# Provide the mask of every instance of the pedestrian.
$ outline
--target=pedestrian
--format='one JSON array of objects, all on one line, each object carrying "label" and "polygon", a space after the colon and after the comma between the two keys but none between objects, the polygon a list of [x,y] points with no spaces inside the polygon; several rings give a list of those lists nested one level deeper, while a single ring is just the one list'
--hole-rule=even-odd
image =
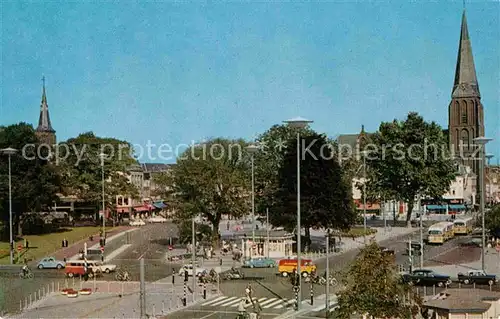
[{"label": "pedestrian", "polygon": [[245,307],[246,305],[245,298],[241,298],[240,303],[239,301],[238,308],[239,318],[245,318],[245,314],[246,312]]},{"label": "pedestrian", "polygon": [[262,312],[262,308],[258,300],[255,300],[254,304],[253,305],[253,310],[254,318],[256,319],[260,319],[260,313]]},{"label": "pedestrian", "polygon": [[227,225],[227,231],[229,231],[230,227],[230,223],[228,220],[226,227]]}]

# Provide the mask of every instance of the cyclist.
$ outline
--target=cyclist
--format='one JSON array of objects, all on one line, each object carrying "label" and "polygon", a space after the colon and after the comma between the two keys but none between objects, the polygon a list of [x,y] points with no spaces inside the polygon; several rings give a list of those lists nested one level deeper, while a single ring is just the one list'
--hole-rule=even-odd
[{"label": "cyclist", "polygon": [[27,277],[31,272],[31,270],[27,264],[26,259],[25,262],[22,268],[22,273],[24,277]]},{"label": "cyclist", "polygon": [[241,299],[238,305],[238,319],[245,319],[247,317],[246,312],[245,305],[246,307],[246,302],[245,298],[241,298]]}]

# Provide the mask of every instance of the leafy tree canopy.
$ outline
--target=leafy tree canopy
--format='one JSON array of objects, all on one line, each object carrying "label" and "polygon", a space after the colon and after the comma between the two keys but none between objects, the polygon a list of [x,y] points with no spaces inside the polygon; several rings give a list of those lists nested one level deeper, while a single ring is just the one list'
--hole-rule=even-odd
[{"label": "leafy tree canopy", "polygon": [[254,154],[255,180],[255,190],[256,214],[265,212],[266,208],[271,208],[273,201],[273,195],[278,186],[278,170],[282,165],[284,160],[285,152],[290,140],[295,140],[298,132],[303,136],[309,135],[314,132],[308,127],[301,129],[293,127],[289,125],[274,125],[256,139],[256,143],[259,147],[259,151]]},{"label": "leafy tree canopy", "polygon": [[448,189],[455,176],[455,166],[451,158],[446,139],[440,126],[433,122],[429,123],[416,113],[410,113],[404,121],[383,122],[380,126],[378,132],[371,136],[373,143],[365,146],[367,164],[372,172],[367,186],[371,193],[379,193],[395,197],[408,203],[407,221],[409,222],[412,213],[414,201],[419,197],[440,198]]},{"label": "leafy tree canopy", "polygon": [[249,173],[250,156],[246,152],[247,143],[242,140],[235,140],[216,138],[204,143],[189,148],[177,159],[177,163],[169,174],[164,174],[155,179],[155,183],[161,183],[166,192],[165,197],[169,199],[175,209],[178,219],[185,220],[198,216],[207,220],[212,227],[212,235],[215,240],[218,235],[219,224],[223,213],[238,217],[249,213],[249,188],[251,180]]},{"label": "leafy tree canopy", "polygon": [[[60,189],[60,180],[55,167],[48,164],[47,157],[48,153],[48,149],[39,149],[35,146],[38,142],[34,129],[31,125],[24,123],[20,123],[4,127],[0,130],[0,149],[8,148],[10,147],[18,150],[17,153],[11,156],[12,190],[13,209],[15,222],[20,232],[23,213],[41,211],[52,205],[57,198],[56,194]],[[9,203],[8,174],[8,156],[0,153],[0,209],[3,220],[8,220]]]},{"label": "leafy tree canopy", "polygon": [[91,131],[80,135],[65,142],[59,144],[59,148],[60,158],[58,163],[61,167],[65,195],[75,195],[86,201],[97,202],[101,201],[102,195],[102,171],[100,154],[104,154],[104,167],[105,185],[106,207],[114,207],[116,195],[129,195],[132,197],[137,197],[138,191],[128,180],[124,173],[134,165],[137,165],[137,161],[133,158],[131,145],[127,142],[112,138],[103,138],[95,136]]},{"label": "leafy tree canopy", "polygon": [[410,289],[408,285],[402,283],[396,271],[394,256],[384,253],[381,248],[377,243],[373,242],[363,248],[348,269],[344,284],[346,284],[339,293],[337,316],[340,319],[349,319],[353,313],[363,314],[367,314],[376,318],[415,318],[423,301]]},{"label": "leafy tree canopy", "polygon": [[495,234],[500,234],[500,204],[495,205],[497,206],[492,207],[490,211],[488,211],[485,215],[485,225],[487,229],[488,229]]},{"label": "leafy tree canopy", "polygon": [[[315,133],[311,133],[301,139],[300,161],[301,201],[301,225],[306,229],[306,236],[309,240],[309,228],[318,228],[322,227],[336,229],[347,229],[354,223],[355,217],[352,202],[351,186],[343,179],[342,170],[333,151],[325,136]],[[297,190],[297,145],[295,139],[289,139],[282,164],[278,168],[278,186],[273,195],[273,203],[269,217],[272,224],[283,226],[291,230],[296,226]]]}]

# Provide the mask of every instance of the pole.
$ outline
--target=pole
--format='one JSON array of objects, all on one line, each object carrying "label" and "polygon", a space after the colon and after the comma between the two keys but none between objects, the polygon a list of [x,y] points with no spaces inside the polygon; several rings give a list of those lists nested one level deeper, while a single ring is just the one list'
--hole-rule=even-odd
[{"label": "pole", "polygon": [[251,172],[252,186],[251,184],[252,190],[252,245],[255,245],[255,196],[254,169],[254,156],[252,153],[251,160]]},{"label": "pole", "polygon": [[101,157],[102,176],[102,205],[103,217],[103,221],[102,228],[103,238],[106,238],[105,229],[105,187],[104,168],[104,156]]},{"label": "pole", "polygon": [[145,271],[144,260],[142,257],[140,260],[140,317],[141,319],[146,318],[146,314],[145,295]]},{"label": "pole", "polygon": [[424,253],[423,236],[423,213],[424,213],[420,207],[421,207],[420,203],[419,202],[420,214],[420,268],[422,269],[424,266]]},{"label": "pole", "polygon": [[196,281],[196,254],[196,243],[195,234],[196,236],[195,227],[195,219],[193,216],[192,221],[192,267],[193,271],[192,276],[192,287],[193,301],[195,301]]},{"label": "pole", "polygon": [[388,231],[387,230],[387,222],[386,215],[385,202],[385,198],[384,196],[382,203],[383,216],[384,228],[384,232]]},{"label": "pole", "polygon": [[485,186],[484,178],[485,150],[485,146],[482,144],[481,157],[479,165],[480,169],[480,208],[482,223],[482,250],[481,259],[482,269],[484,272],[486,271],[485,266],[485,255],[486,245],[485,222],[485,211],[484,184]]},{"label": "pole", "polygon": [[300,132],[297,132],[297,259],[298,287],[299,292],[297,295],[297,310],[299,310],[301,301],[302,282],[301,263],[301,222],[300,199],[300,150],[301,152],[300,145]]},{"label": "pole", "polygon": [[269,210],[270,209],[266,208],[266,230],[267,250],[267,258],[269,258],[270,254],[269,255],[270,238],[270,234],[269,217]]},{"label": "pole", "polygon": [[326,297],[325,300],[326,318],[328,318],[329,310],[329,243],[330,231],[328,228],[326,238],[326,284],[325,293]]},{"label": "pole", "polygon": [[14,258],[13,245],[14,247],[13,240],[13,230],[12,209],[12,183],[11,178],[12,180],[11,173],[11,156],[12,155],[8,154],[8,170],[9,176],[8,180],[9,184],[9,225],[10,235],[9,239],[10,245],[10,264],[14,264]]},{"label": "pole", "polygon": [[409,237],[408,242],[409,259],[410,265],[410,272],[413,271],[413,251],[411,243],[411,237]]},{"label": "pole", "polygon": [[367,224],[366,215],[366,181],[367,183],[366,176],[366,157],[364,153],[363,156],[363,174],[364,178],[363,187],[363,204],[364,224],[364,235],[363,237],[365,246],[367,244],[366,239]]}]

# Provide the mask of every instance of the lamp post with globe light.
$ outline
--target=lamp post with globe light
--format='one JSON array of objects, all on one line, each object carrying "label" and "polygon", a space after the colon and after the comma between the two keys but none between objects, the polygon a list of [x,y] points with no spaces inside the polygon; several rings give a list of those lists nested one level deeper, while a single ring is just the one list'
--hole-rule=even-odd
[{"label": "lamp post with globe light", "polygon": [[297,129],[297,175],[297,223],[296,227],[297,241],[297,259],[298,289],[296,310],[300,310],[299,309],[301,302],[302,283],[301,262],[301,221],[300,198],[300,162],[301,158],[300,135],[300,129],[304,128],[314,121],[309,120],[299,117],[287,120],[283,122]]},{"label": "lamp post with globe light", "polygon": [[485,192],[484,188],[485,184],[484,179],[484,170],[486,154],[485,151],[485,145],[493,139],[487,138],[483,136],[474,138],[474,142],[481,147],[480,155],[481,154],[479,165],[479,172],[480,206],[480,210],[482,222],[482,251],[481,258],[482,270],[485,271],[485,254],[486,244],[485,221]]},{"label": "lamp post with globe light", "polygon": [[14,255],[13,250],[14,246],[13,241],[13,232],[12,209],[12,184],[11,161],[11,156],[15,154],[17,150],[9,147],[9,148],[2,149],[1,148],[0,153],[4,154],[8,156],[8,175],[9,197],[9,236],[10,264],[14,264]]},{"label": "lamp post with globe light", "polygon": [[[251,174],[252,202],[251,206],[252,212],[252,245],[255,245],[255,181],[254,160],[254,154],[258,151],[258,147],[255,145],[250,145],[246,147],[247,152],[251,155]],[[252,247],[250,250],[250,255],[252,255]]]}]

